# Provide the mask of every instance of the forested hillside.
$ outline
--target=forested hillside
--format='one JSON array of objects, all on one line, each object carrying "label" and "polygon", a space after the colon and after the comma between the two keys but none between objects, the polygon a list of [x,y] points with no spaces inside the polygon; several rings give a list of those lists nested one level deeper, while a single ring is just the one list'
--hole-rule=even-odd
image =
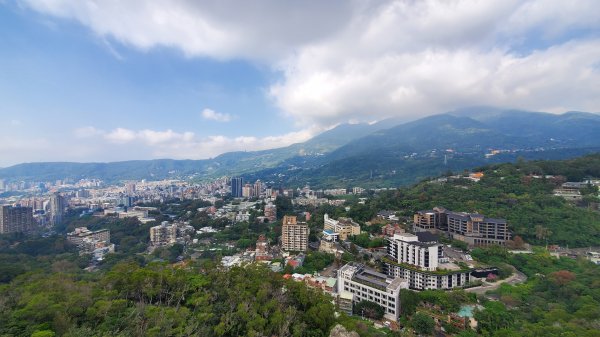
[{"label": "forested hillside", "polygon": [[[478,212],[490,217],[506,218],[512,231],[529,242],[542,245],[551,244],[574,247],[600,246],[600,213],[590,208],[599,202],[597,188],[592,186],[583,190],[584,196],[583,200],[578,206],[553,195],[551,191],[566,181],[580,181],[586,177],[600,177],[600,155],[591,155],[571,160],[559,161],[521,161],[515,164],[501,164],[477,168],[484,173],[484,177],[477,183],[466,179],[450,179],[446,182],[435,181],[425,181],[408,188],[403,188],[382,193],[365,205],[356,205],[349,215],[364,221],[371,219],[380,210],[389,209],[398,210],[406,216],[412,216],[415,211],[441,206],[454,211]],[[552,174],[554,178],[539,177]]]},{"label": "forested hillside", "polygon": [[254,266],[243,268],[238,267],[227,271],[217,268],[213,265],[193,266],[189,265],[171,266],[160,263],[151,264],[145,267],[126,262],[116,266],[107,274],[82,274],[68,268],[50,274],[36,273],[21,276],[10,284],[0,288],[0,309],[3,314],[0,318],[0,335],[5,336],[77,336],[305,336],[326,336],[335,321],[333,304],[321,292],[307,288],[304,284],[285,280],[264,267]]}]

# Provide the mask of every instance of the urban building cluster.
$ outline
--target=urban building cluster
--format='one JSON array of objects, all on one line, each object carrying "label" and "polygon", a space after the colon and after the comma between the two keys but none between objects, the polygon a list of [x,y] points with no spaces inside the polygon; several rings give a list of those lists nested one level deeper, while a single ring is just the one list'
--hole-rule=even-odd
[{"label": "urban building cluster", "polygon": [[0,234],[20,232],[26,233],[40,230],[49,226],[54,226],[62,224],[65,211],[67,205],[64,197],[58,193],[53,193],[47,199],[37,198],[22,200],[19,202],[0,206]]}]

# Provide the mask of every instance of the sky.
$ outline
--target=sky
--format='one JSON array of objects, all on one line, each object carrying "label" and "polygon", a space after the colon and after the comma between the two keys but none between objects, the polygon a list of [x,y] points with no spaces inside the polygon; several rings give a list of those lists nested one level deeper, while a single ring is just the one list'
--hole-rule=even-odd
[{"label": "sky", "polygon": [[156,158],[205,159],[230,151],[246,151],[278,147],[301,142],[340,123],[370,122],[392,117],[409,120],[464,107],[481,105],[558,113],[574,110],[600,112],[600,3],[596,0],[562,0],[336,1],[127,0],[0,0],[0,166],[8,166],[23,162],[56,161],[98,162]]}]

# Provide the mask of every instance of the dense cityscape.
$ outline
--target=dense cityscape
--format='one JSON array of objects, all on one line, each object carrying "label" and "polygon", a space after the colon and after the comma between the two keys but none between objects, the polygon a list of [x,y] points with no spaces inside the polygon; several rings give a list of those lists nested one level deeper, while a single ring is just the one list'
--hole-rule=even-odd
[{"label": "dense cityscape", "polygon": [[0,337],[476,337],[600,337],[600,1],[507,0],[197,1],[0,0],[0,323]]}]

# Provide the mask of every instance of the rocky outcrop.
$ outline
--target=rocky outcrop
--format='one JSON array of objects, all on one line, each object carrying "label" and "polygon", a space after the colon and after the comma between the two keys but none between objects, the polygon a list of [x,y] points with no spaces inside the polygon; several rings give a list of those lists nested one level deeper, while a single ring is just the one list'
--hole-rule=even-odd
[{"label": "rocky outcrop", "polygon": [[342,325],[338,324],[331,331],[329,337],[360,337],[358,333],[353,331],[349,331],[344,327]]}]

